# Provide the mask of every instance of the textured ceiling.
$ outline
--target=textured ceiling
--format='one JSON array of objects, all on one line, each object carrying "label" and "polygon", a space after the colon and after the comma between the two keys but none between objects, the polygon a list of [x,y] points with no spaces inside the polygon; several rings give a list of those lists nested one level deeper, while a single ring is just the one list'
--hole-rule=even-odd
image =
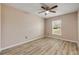
[{"label": "textured ceiling", "polygon": [[54,9],[52,9],[56,11],[56,13],[49,13],[49,14],[45,16],[45,14],[43,13],[39,14],[38,12],[42,11],[41,6],[41,4],[39,3],[10,3],[5,5],[8,5],[21,10],[23,11],[32,13],[44,18],[47,18],[56,16],[65,14],[77,11],[78,9],[79,11],[79,3],[47,3],[45,4],[51,7],[54,5],[58,5],[58,7]]}]

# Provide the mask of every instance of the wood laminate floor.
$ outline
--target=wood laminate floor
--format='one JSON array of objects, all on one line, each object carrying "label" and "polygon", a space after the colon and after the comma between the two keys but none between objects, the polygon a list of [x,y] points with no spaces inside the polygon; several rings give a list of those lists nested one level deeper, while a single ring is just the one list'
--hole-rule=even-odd
[{"label": "wood laminate floor", "polygon": [[0,53],[2,55],[78,55],[78,48],[76,43],[65,41],[58,39],[47,38],[43,38],[43,39],[34,40],[34,41],[26,43],[22,45],[21,45],[8,49],[5,50]]}]

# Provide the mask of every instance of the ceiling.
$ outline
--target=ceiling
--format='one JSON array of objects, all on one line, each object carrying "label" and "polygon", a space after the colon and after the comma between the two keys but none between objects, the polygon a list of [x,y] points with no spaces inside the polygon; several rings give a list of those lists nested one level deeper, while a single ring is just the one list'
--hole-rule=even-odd
[{"label": "ceiling", "polygon": [[42,8],[41,10],[41,6],[43,6],[39,3],[7,3],[9,4],[5,4],[11,6],[15,8],[19,9],[23,11],[32,13],[44,18],[47,18],[56,16],[65,14],[77,11],[78,9],[79,11],[79,3],[47,3],[45,4],[51,7],[55,5],[58,5],[58,7],[54,9],[52,9],[56,11],[56,13],[49,13],[49,14],[45,16],[45,14],[43,13],[39,13],[41,14],[37,13],[43,10]]}]

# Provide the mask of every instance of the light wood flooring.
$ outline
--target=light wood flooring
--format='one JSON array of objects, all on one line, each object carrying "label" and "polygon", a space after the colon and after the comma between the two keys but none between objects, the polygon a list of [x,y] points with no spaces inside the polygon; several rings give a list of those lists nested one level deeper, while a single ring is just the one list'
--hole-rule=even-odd
[{"label": "light wood flooring", "polygon": [[22,45],[21,45],[8,49],[5,50],[0,53],[2,55],[78,55],[78,48],[76,43],[65,41],[58,39],[47,38],[43,38],[41,39],[35,40],[24,44]]}]

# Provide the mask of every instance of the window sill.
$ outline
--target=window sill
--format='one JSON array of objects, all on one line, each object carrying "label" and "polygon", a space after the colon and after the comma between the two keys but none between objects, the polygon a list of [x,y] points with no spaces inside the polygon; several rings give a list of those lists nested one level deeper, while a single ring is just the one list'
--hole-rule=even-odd
[{"label": "window sill", "polygon": [[63,34],[51,34],[54,35],[61,36]]}]

